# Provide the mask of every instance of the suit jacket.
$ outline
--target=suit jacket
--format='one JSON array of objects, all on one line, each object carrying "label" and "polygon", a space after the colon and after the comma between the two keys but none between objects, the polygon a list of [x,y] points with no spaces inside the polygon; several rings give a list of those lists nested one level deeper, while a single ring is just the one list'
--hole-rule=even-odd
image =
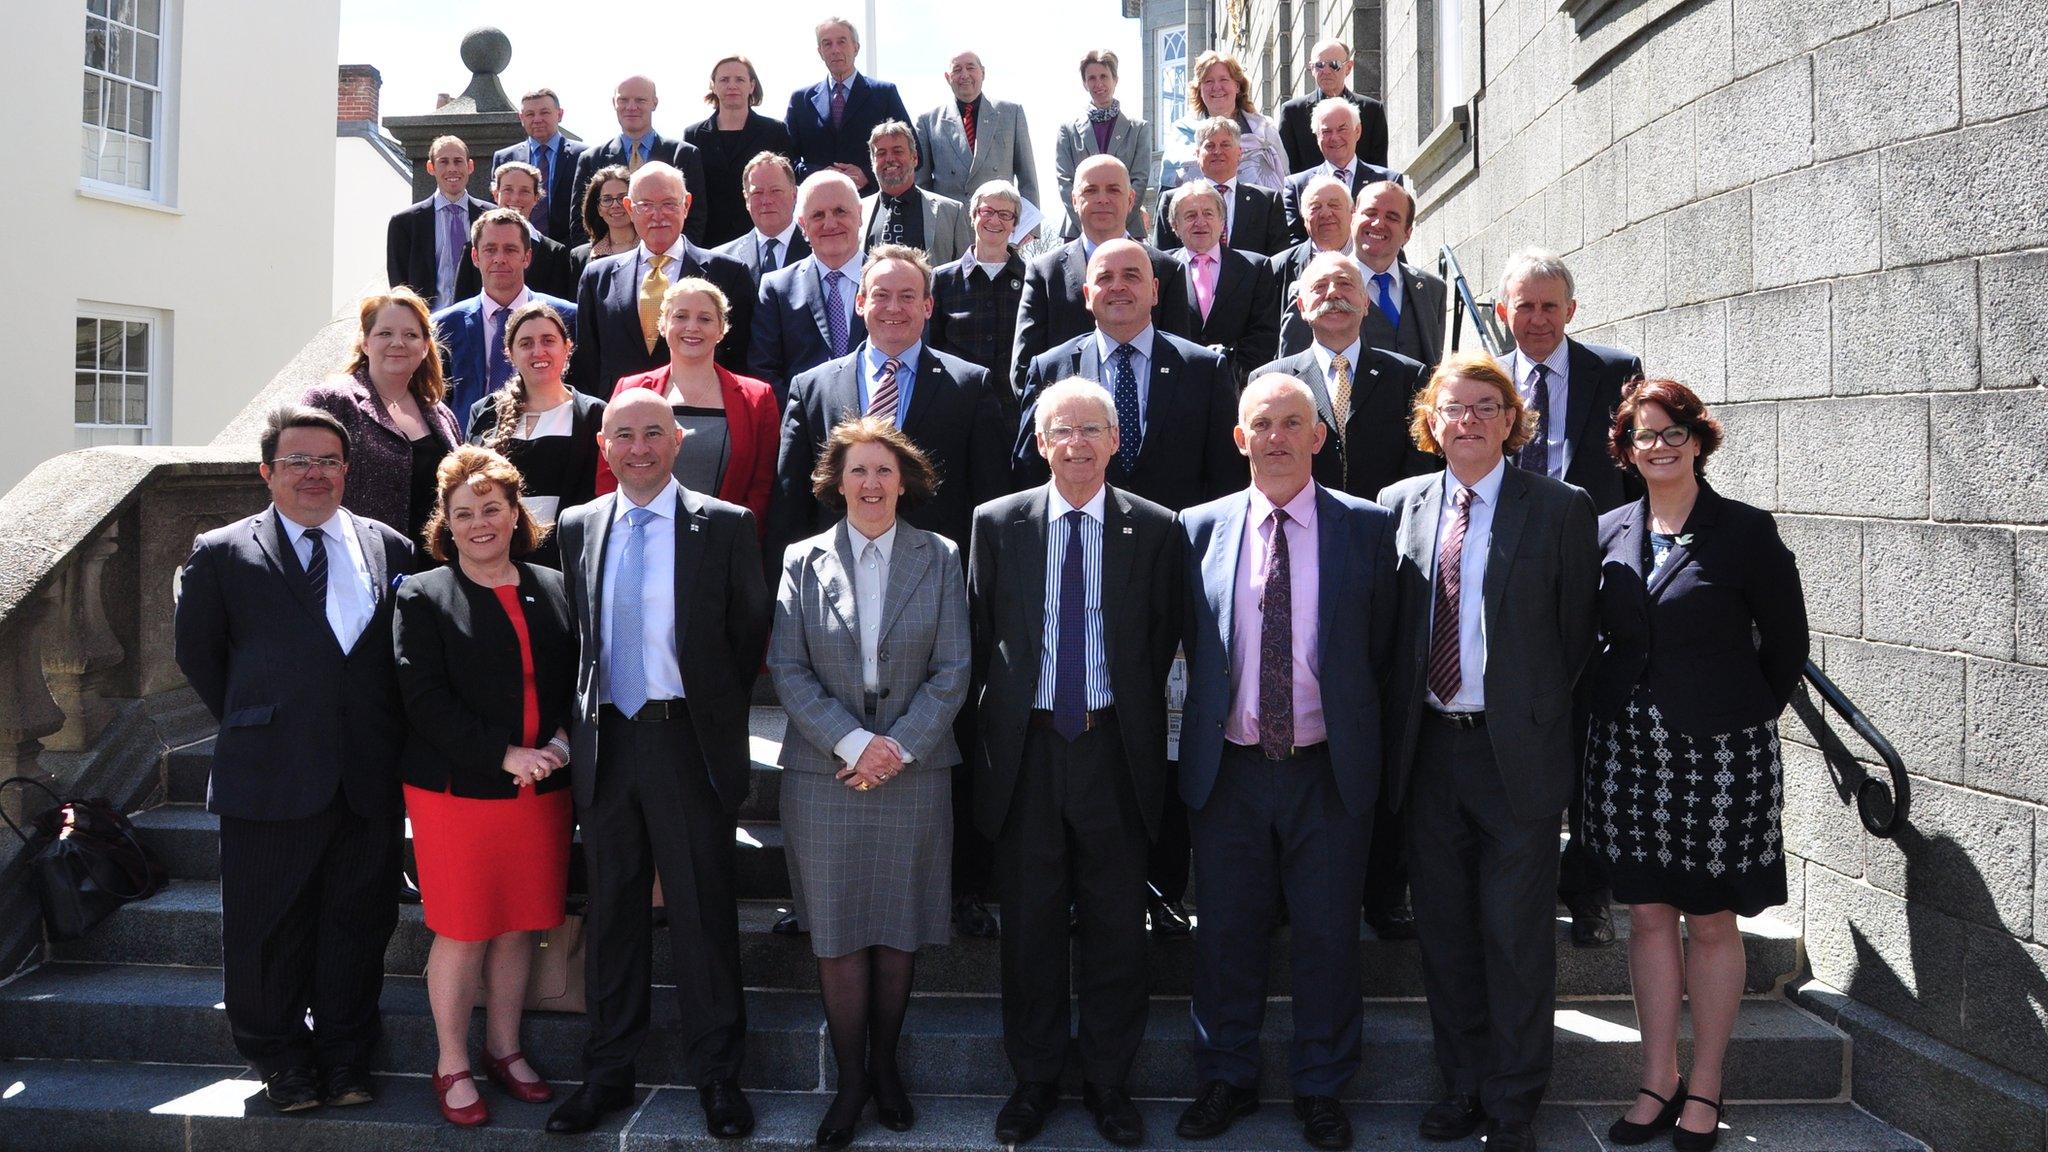
[{"label": "suit jacket", "polygon": [[[453,563],[405,580],[396,594],[394,650],[408,725],[400,767],[405,782],[419,788],[476,799],[513,799],[520,793],[516,780],[503,770],[503,757],[510,747],[541,747],[571,720],[577,648],[561,574],[552,570],[520,561],[518,596],[530,648],[539,718],[535,742],[526,743],[524,729],[524,677],[520,640],[495,591],[472,581]],[[537,794],[568,787],[569,777],[552,775],[532,787]]]},{"label": "suit jacket", "polygon": [[[1383,748],[1380,707],[1394,643],[1397,600],[1394,581],[1394,518],[1378,504],[1316,485],[1318,586],[1316,659],[1331,765],[1339,795],[1351,816],[1370,816],[1379,797]],[[1182,715],[1178,768],[1180,795],[1192,810],[1206,805],[1219,772],[1238,659],[1235,648],[1235,591],[1244,533],[1248,530],[1248,490],[1184,511],[1183,599],[1187,689]]]},{"label": "suit jacket", "polygon": [[[581,391],[572,391],[570,402],[573,406],[567,469],[570,481],[560,493],[534,491],[528,477],[529,495],[552,495],[558,497],[561,510],[587,502],[599,494],[599,473],[605,468],[596,438],[601,429],[606,402]],[[484,395],[469,410],[467,422],[467,442],[480,445],[496,427],[500,398],[506,394],[502,390]]]},{"label": "suit jacket", "polygon": [[[978,715],[974,820],[983,834],[994,840],[1004,826],[1017,780],[1044,659],[1048,534],[1048,487],[1040,486],[994,500],[976,509],[968,583]],[[1101,572],[1102,633],[1121,746],[1147,832],[1156,838],[1168,782],[1164,686],[1180,635],[1179,537],[1171,511],[1131,493],[1110,487],[1105,499]]]},{"label": "suit jacket", "polygon": [[[717,254],[731,258],[747,268],[757,296],[763,276],[759,272],[761,258],[759,237],[750,225],[744,234],[712,250]],[[800,261],[812,253],[801,228],[794,229],[785,250],[778,251],[778,265],[775,271]]]},{"label": "suit jacket", "polygon": [[[387,280],[392,287],[409,286],[433,306],[437,296],[436,199],[432,195],[392,215],[387,228]],[[464,246],[456,264],[455,300],[475,295],[481,290],[481,275],[471,260],[468,230],[477,218],[498,206],[489,201],[467,195],[467,219],[464,224]]]},{"label": "suit jacket", "polygon": [[[937,493],[923,504],[902,509],[899,519],[966,545],[975,506],[1010,490],[1008,460],[1011,437],[985,370],[925,345],[920,351],[917,374],[901,429],[929,457],[940,480]],[[809,478],[833,426],[861,412],[859,370],[868,345],[862,343],[848,355],[800,375],[792,384],[782,427],[775,497],[771,507],[768,539],[774,548],[809,537],[829,526],[835,515],[816,501]]]},{"label": "suit jacket", "polygon": [[[678,771],[705,771],[726,813],[736,813],[750,787],[749,716],[753,684],[766,646],[771,611],[753,519],[745,509],[680,488],[675,529],[675,641],[688,711],[703,758],[702,765],[677,765]],[[593,803],[598,769],[600,704],[599,662],[603,655],[603,561],[619,495],[615,492],[563,512],[558,524],[565,582],[580,648],[571,762],[575,801],[580,810]]]},{"label": "suit jacket", "polygon": [[1231,364],[1239,389],[1248,381],[1253,368],[1272,360],[1278,347],[1278,318],[1270,304],[1276,293],[1271,266],[1263,257],[1231,247],[1219,247],[1215,295],[1208,318],[1204,321],[1197,300],[1192,270],[1183,260],[1184,252],[1176,253],[1174,275],[1162,283],[1157,315],[1161,329],[1225,356]]},{"label": "suit jacket", "polygon": [[966,594],[957,547],[945,538],[898,521],[881,609],[876,713],[870,721],[864,714],[865,685],[854,577],[855,559],[845,521],[790,547],[784,557],[767,665],[790,722],[778,762],[784,769],[832,775],[842,766],[832,751],[847,735],[862,729],[894,739],[910,759],[907,771],[945,770],[962,761],[953,722],[968,695],[970,645]]},{"label": "suit jacket", "polygon": [[[1235,375],[1221,356],[1164,332],[1155,331],[1145,429],[1136,464],[1127,476],[1113,460],[1108,469],[1110,483],[1176,511],[1243,487],[1249,473],[1231,435],[1237,419],[1237,387]],[[1015,487],[1037,486],[1049,481],[1050,471],[1035,445],[1035,396],[1046,385],[1075,375],[1110,386],[1092,330],[1035,359],[1026,372],[1031,401],[1021,416],[1013,454]]]},{"label": "suit jacket", "polygon": [[851,163],[866,175],[865,192],[875,182],[867,143],[872,129],[886,120],[912,121],[895,84],[856,72],[846,94],[841,126],[836,129],[816,109],[813,96],[830,93],[828,80],[792,92],[784,120],[796,151],[797,176],[799,183],[813,173],[830,168],[834,163]]},{"label": "suit jacket", "polygon": [[[1281,140],[1287,156],[1290,173],[1297,173],[1321,164],[1324,160],[1312,125],[1313,108],[1324,98],[1319,90],[1289,100],[1282,105],[1279,114]],[[1358,94],[1347,88],[1338,94],[1353,104],[1360,114],[1361,134],[1357,149],[1358,156],[1367,162],[1382,167],[1388,166],[1388,127],[1384,104],[1379,100]]]},{"label": "suit jacket", "polygon": [[697,148],[704,167],[705,185],[698,195],[706,202],[707,226],[704,244],[718,247],[748,233],[754,227],[747,211],[742,188],[742,173],[747,163],[762,151],[774,152],[794,160],[794,148],[785,126],[779,121],[750,110],[745,126],[735,134],[719,131],[716,112],[684,130],[684,140]]},{"label": "suit jacket", "polygon": [[[366,377],[336,376],[308,388],[300,400],[335,416],[349,433],[350,465],[342,503],[351,513],[404,529],[410,525],[412,448],[410,442]],[[445,402],[420,407],[430,433],[446,451],[462,443],[462,433]]]},{"label": "suit jacket", "polygon": [[1017,407],[1010,359],[1026,269],[1023,259],[1012,249],[1001,272],[991,281],[972,277],[978,266],[971,246],[957,261],[935,269],[933,287],[934,307],[927,331],[927,345],[987,369],[991,386],[1006,414],[1013,414]]},{"label": "suit jacket", "polygon": [[[748,373],[767,382],[775,389],[779,403],[787,398],[792,379],[832,359],[825,293],[821,279],[824,270],[814,257],[807,257],[761,279],[747,362]],[[867,338],[864,322],[848,297],[848,347],[849,351]]]},{"label": "suit jacket", "polygon": [[974,146],[970,148],[957,101],[952,98],[918,116],[915,124],[919,154],[917,185],[965,204],[986,181],[1005,180],[1014,183],[1025,200],[1040,204],[1034,157],[1024,110],[1019,104],[983,97],[979,98]]},{"label": "suit jacket", "polygon": [[[1084,242],[1077,238],[1028,262],[1012,356],[1013,383],[1021,401],[1029,401],[1023,377],[1033,358],[1049,349],[1095,328],[1082,291],[1087,265]],[[1177,266],[1173,258],[1147,245],[1156,278],[1163,286]],[[1153,322],[1157,323],[1161,312],[1155,305]]]},{"label": "suit jacket", "polygon": [[[747,508],[754,515],[758,531],[765,532],[774,478],[780,424],[774,392],[765,382],[732,373],[715,365],[727,424],[728,458],[717,496],[720,500]],[[665,365],[649,372],[621,378],[615,387],[613,400],[631,388],[646,388],[667,395],[673,365]],[[616,490],[616,480],[606,460],[598,458],[595,492],[602,494]]]},{"label": "suit jacket", "polygon": [[[1290,238],[1287,220],[1277,192],[1240,181],[1235,187],[1227,244],[1234,250],[1272,257],[1283,251],[1294,241]],[[1162,196],[1162,202],[1153,231],[1153,245],[1164,251],[1172,251],[1185,246],[1171,225],[1172,203],[1182,189],[1177,188]]]},{"label": "suit jacket", "polygon": [[[1127,233],[1136,236],[1143,236],[1145,227],[1143,211],[1151,178],[1152,129],[1145,120],[1120,112],[1112,126],[1107,150],[1098,148],[1092,124],[1085,113],[1061,125],[1056,149],[1056,175],[1061,209],[1066,217],[1060,236],[1064,240],[1074,240],[1080,236],[1079,225],[1071,210],[1074,173],[1080,162],[1090,156],[1106,152],[1124,163],[1129,172],[1135,196],[1133,207],[1127,221]],[[1051,205],[1040,205],[1050,217]]]},{"label": "suit jacket", "polygon": [[[696,146],[682,140],[668,139],[653,133],[646,160],[657,160],[670,164],[682,172],[686,188],[692,197],[692,204],[684,225],[684,233],[693,244],[703,244],[709,224],[709,192],[702,157]],[[597,171],[609,165],[629,165],[629,152],[621,145],[620,135],[616,133],[602,144],[587,146],[578,158],[573,193],[574,210],[570,245],[590,240],[582,219],[581,208],[588,186]]]},{"label": "suit jacket", "polygon": [[1327,488],[1344,491],[1369,500],[1401,478],[1441,470],[1441,461],[1416,449],[1407,429],[1414,400],[1428,375],[1421,364],[1395,354],[1361,345],[1360,362],[1352,366],[1351,410],[1344,439],[1339,439],[1330,386],[1313,351],[1305,351],[1261,366],[1252,373],[1254,378],[1277,372],[1303,381],[1315,395],[1319,416],[1331,431],[1313,462],[1314,479]]},{"label": "suit jacket", "polygon": [[[439,346],[444,380],[447,388],[446,403],[451,412],[467,418],[479,401],[492,391],[490,384],[484,297],[478,294],[432,314]],[[549,305],[561,314],[570,331],[575,332],[577,306],[568,300],[532,289],[531,301]],[[572,357],[570,368],[565,373],[571,386],[575,385],[576,358]]]},{"label": "suit jacket", "polygon": [[[641,331],[638,298],[645,269],[637,248],[590,262],[578,286],[575,360],[583,361],[574,385],[601,398],[608,397],[619,378],[657,368],[671,360],[664,336],[657,334],[652,350],[648,349]],[[744,366],[755,301],[751,275],[741,263],[707,251],[685,240],[681,264],[667,270],[670,284],[690,276],[702,276],[720,287],[729,302],[728,331],[715,352],[718,363],[736,371]]]},{"label": "suit jacket", "polygon": [[[1391,270],[1401,277],[1402,298],[1399,304],[1401,318],[1398,330],[1376,303],[1369,305],[1362,327],[1362,337],[1370,346],[1404,355],[1433,369],[1444,353],[1444,321],[1448,292],[1446,282],[1429,272],[1403,261],[1397,261]],[[1364,287],[1369,301],[1377,300],[1369,269],[1361,269],[1365,279]],[[1297,311],[1288,309],[1294,323],[1307,330]],[[1314,339],[1311,331],[1306,339]]]},{"label": "suit jacket", "polygon": [[515,161],[530,163],[543,168],[543,186],[546,197],[546,213],[537,210],[533,223],[547,236],[572,248],[581,212],[580,186],[576,179],[579,159],[586,150],[586,145],[558,134],[556,163],[560,166],[550,173],[531,152],[530,141],[524,140],[496,151],[492,159],[493,172],[504,163]]},{"label": "suit jacket", "polygon": [[526,282],[534,291],[564,299],[573,298],[576,292],[580,272],[569,248],[545,235],[530,235],[533,251],[532,260],[527,271]]},{"label": "suit jacket", "polygon": [[272,821],[304,819],[327,809],[339,791],[350,809],[360,816],[394,818],[401,814],[398,763],[406,729],[393,663],[391,578],[411,568],[411,548],[401,534],[364,516],[351,517],[376,601],[370,621],[351,649],[344,653],[327,621],[324,601],[315,601],[275,506],[199,536],[183,571],[174,619],[175,660],[219,726],[206,799],[209,812],[238,819]]},{"label": "suit jacket", "polygon": [[[1583,490],[1509,466],[1505,470],[1492,525],[1483,586],[1486,649],[1484,686],[1487,733],[1510,806],[1518,819],[1556,818],[1565,808],[1580,776],[1572,724],[1573,689],[1593,649],[1599,565],[1593,509]],[[1397,576],[1401,619],[1386,704],[1390,765],[1395,774],[1391,803],[1404,803],[1413,777],[1417,737],[1427,693],[1425,679],[1430,640],[1436,536],[1444,505],[1442,473],[1404,479],[1381,493],[1379,502],[1399,515]]]},{"label": "suit jacket", "polygon": [[[924,241],[923,248],[933,266],[949,263],[973,247],[972,233],[964,205],[958,200],[914,186],[912,192],[920,201]],[[861,228],[866,248],[873,249],[871,238],[875,217],[879,210],[880,196],[877,191],[862,198]]]},{"label": "suit jacket", "polygon": [[1592,498],[1596,512],[1604,513],[1640,497],[1643,491],[1639,477],[1620,468],[1607,451],[1613,414],[1619,406],[1624,384],[1643,375],[1641,359],[1624,349],[1583,343],[1568,337],[1567,437],[1573,448],[1563,480],[1585,490]]},{"label": "suit jacket", "polygon": [[[1291,238],[1296,244],[1308,239],[1308,233],[1300,207],[1300,199],[1307,184],[1319,175],[1317,169],[1323,161],[1319,158],[1316,165],[1287,177],[1282,192],[1282,202]],[[1402,182],[1402,173],[1364,160],[1361,155],[1352,167],[1350,192],[1355,199],[1360,189],[1370,184],[1385,181]]]},{"label": "suit jacket", "polygon": [[1704,482],[1674,549],[1652,578],[1646,562],[1649,509],[1643,498],[1601,516],[1598,539],[1603,555],[1599,597],[1600,642],[1587,676],[1587,698],[1596,716],[1620,716],[1637,685],[1645,687],[1674,728],[1701,735],[1735,731],[1777,719],[1799,683],[1809,648],[1808,626],[1798,569],[1769,512],[1721,496]]}]

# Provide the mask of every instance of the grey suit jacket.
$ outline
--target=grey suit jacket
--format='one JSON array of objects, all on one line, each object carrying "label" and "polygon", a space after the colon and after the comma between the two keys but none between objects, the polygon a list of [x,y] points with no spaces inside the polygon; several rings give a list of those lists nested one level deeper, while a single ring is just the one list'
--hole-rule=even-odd
[{"label": "grey suit jacket", "polygon": [[[924,248],[933,267],[953,262],[964,252],[972,249],[972,233],[965,207],[959,200],[920,188],[921,212],[925,243]],[[863,237],[869,236],[880,204],[880,193],[874,193],[862,198],[861,230]]]},{"label": "grey suit jacket", "polygon": [[[1127,221],[1127,231],[1133,236],[1144,236],[1145,228],[1142,210],[1147,198],[1151,175],[1152,131],[1147,122],[1124,113],[1119,115],[1112,128],[1107,153],[1122,161],[1129,171],[1135,196],[1134,205]],[[1081,160],[1104,151],[1096,146],[1095,135],[1088,116],[1084,115],[1061,125],[1056,152],[1056,176],[1061,207],[1067,217],[1060,236],[1067,241],[1080,236],[1079,225],[1071,210],[1074,173]],[[1041,205],[1050,215],[1050,206]]]},{"label": "grey suit jacket", "polygon": [[957,102],[951,99],[917,117],[915,127],[919,149],[918,186],[965,204],[982,184],[996,179],[1013,181],[1025,199],[1040,204],[1034,158],[1024,111],[1020,105],[982,96],[973,148],[969,147]]},{"label": "grey suit jacket", "polygon": [[897,741],[916,769],[944,769],[961,762],[952,722],[967,698],[970,648],[966,591],[957,548],[946,539],[898,520],[883,603],[878,648],[877,707],[872,723],[863,717],[865,689],[849,527],[844,520],[825,532],[790,546],[785,555],[766,665],[790,722],[778,762],[784,769],[832,774],[841,766],[831,750],[849,734],[864,728]]}]

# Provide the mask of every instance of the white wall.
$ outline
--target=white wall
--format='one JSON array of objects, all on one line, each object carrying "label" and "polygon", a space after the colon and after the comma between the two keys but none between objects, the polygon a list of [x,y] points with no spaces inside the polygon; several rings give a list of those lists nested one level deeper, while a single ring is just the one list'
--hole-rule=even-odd
[{"label": "white wall", "polygon": [[394,169],[369,141],[358,136],[336,136],[334,143],[334,185],[333,265],[331,309],[337,309],[387,285],[385,260],[386,236],[390,217],[412,202],[408,177]]}]

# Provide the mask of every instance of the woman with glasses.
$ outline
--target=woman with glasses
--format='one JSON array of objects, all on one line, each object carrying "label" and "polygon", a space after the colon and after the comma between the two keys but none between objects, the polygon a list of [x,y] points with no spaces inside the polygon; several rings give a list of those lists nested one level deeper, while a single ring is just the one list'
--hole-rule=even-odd
[{"label": "woman with glasses", "polygon": [[[988,369],[990,382],[1009,382],[1014,334],[1026,269],[1023,260],[1009,242],[1022,203],[1018,189],[1008,181],[989,181],[976,190],[968,204],[974,247],[956,260],[933,271],[933,309],[926,338],[930,346]],[[1007,385],[995,389],[1009,419],[1015,423],[1015,403]]]},{"label": "woman with glasses", "polygon": [[[1780,825],[1783,796],[1776,722],[1799,681],[1808,650],[1808,626],[1798,571],[1768,512],[1718,495],[1703,479],[1706,462],[1721,443],[1722,429],[1693,391],[1674,380],[1639,380],[1625,393],[1611,426],[1610,452],[1621,466],[1642,479],[1647,496],[1601,517],[1600,644],[1583,682],[1590,708],[1583,777],[1587,847],[1605,856],[1617,901],[1631,906],[1630,966],[1643,1049],[1639,1097],[1609,1132],[1613,1144],[1640,1145],[1668,1130],[1680,1152],[1712,1149],[1718,1139],[1725,1055],[1745,984],[1745,952],[1736,917],[1751,916],[1786,900],[1786,865]],[[1689,1002],[1694,1027],[1690,1076],[1678,1069],[1679,1016]]]},{"label": "woman with glasses", "polygon": [[610,165],[598,170],[587,185],[583,203],[580,208],[586,233],[593,239],[571,249],[571,259],[574,272],[579,279],[583,270],[592,260],[631,250],[638,242],[637,231],[625,202],[628,191],[630,172],[624,165]]}]

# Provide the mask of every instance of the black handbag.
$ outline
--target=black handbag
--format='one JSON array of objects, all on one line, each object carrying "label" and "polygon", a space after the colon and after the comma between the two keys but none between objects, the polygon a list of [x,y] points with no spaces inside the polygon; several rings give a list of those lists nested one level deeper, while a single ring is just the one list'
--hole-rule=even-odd
[{"label": "black handbag", "polygon": [[153,896],[167,880],[167,870],[149,856],[136,837],[132,823],[103,799],[65,800],[39,781],[22,776],[0,781],[0,789],[13,784],[36,788],[49,796],[55,805],[30,822],[33,834],[27,833],[0,807],[0,817],[29,848],[29,862],[51,941],[67,941],[79,938],[124,903]]}]

